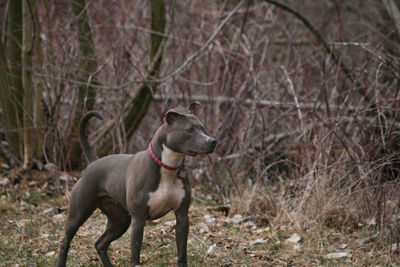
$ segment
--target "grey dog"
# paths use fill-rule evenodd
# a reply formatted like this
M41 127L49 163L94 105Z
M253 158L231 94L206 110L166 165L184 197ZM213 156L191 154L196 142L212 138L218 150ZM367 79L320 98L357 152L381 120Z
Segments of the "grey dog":
M162 126L158 129L149 145L149 149L133 154L118 154L106 156L99 159L89 144L85 131L86 125L91 117L103 118L98 112L92 111L86 114L82 119L80 125L80 137L84 153L90 163L72 190L70 201L69 212L66 223L65 236L62 242L57 263L57 267L65 266L70 243L79 228L91 215L98 208L107 216L108 220L106 230L96 242L95 247L102 261L105 266L113 266L107 254L107 250L111 242L122 236L131 224L131 266L136 266L140 264L140 256L144 227L147 220L153 220L161 217L173 209L176 217L175 231L179 266L187 266L187 240L189 228L188 210L190 205L191 191L188 179L178 175L184 160L185 155L193 156L212 153L216 147L217 141L206 133L205 127L188 108L177 107L166 112Z

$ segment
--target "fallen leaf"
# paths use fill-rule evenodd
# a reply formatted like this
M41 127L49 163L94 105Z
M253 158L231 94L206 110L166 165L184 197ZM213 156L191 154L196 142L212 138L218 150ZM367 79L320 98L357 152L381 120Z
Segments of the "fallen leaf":
M251 241L249 242L249 246L253 246L259 244L265 244L269 241L265 239L263 239L259 238L261 239L257 239L253 241Z
M48 215L51 216L55 215L59 213L59 209L55 207L51 207L53 208L49 208L43 211L43 213Z
M57 171L58 169L57 165L56 165L53 163L48 163L44 165L44 169L47 171Z
M350 253L344 252L338 252L334 253L330 253L326 255L326 259L335 259L346 258L350 258L352 255Z
M31 221L27 219L23 219L16 222L18 228L24 228L26 224L30 222Z
M206 210L210 212L216 211L214 212L220 212L224 213L225 216L228 216L230 209L230 207L228 206L219 206L215 207L207 207Z
M54 222L63 222L65 218L65 215L63 214L56 214L58 215L54 215L52 218Z
M28 184L29 187L33 187L37 185L39 183L36 181L30 181Z
M400 252L400 245L398 243L394 243L392 244L391 244L390 248L392 252Z
M258 229L256 232L256 234L264 233L265 232L269 232L271 230L270 227L266 227L262 229Z
M299 234L295 233L285 241L290 243L295 244L301 241L301 236Z
M200 224L199 227L200 227L199 232L201 234L210 232L210 231L209 227L205 224Z
M7 178L5 178L1 180L0 183L1 186L7 186L10 182L11 181Z
M231 224L240 224L244 220L242 215L238 214L235 214L233 217L229 218L229 217L225 219L225 222Z
M211 245L208 249L207 252L208 256L209 255L214 253L215 252L216 244Z
M58 177L58 179L63 181L66 182L72 182L74 180L72 176L67 174L62 174L62 175Z
M50 236L51 235L45 233L40 236L44 239L48 239Z
M10 169L10 166L8 164L4 163L3 162L0 166L4 169Z
M302 247L298 244L297 244L293 246L293 247L294 250L298 250Z
M172 221L167 221L163 223L165 226L175 226L176 224L176 220L170 220Z
M376 224L376 218L369 218L365 220L365 223L369 226L375 226Z
M208 223L214 223L216 220L214 216L212 215L207 214L203 216L204 220Z
M55 251L51 251L47 253L46 256L47 257L52 257L56 255L56 252Z

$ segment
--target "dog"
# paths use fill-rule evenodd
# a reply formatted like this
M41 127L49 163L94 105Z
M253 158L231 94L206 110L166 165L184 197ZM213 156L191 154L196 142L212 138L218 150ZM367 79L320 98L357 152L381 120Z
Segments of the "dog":
M187 108L179 107L168 110L165 115L163 124L158 128L147 150L141 151L134 154L117 154L105 156L99 159L94 151L90 146L85 130L90 118L95 117L102 120L102 116L96 111L88 112L82 119L80 125L80 137L84 153L90 163L84 171L81 177L72 190L68 214L65 229L65 235L60 248L57 267L65 266L70 243L79 228L93 213L98 208L107 216L108 220L106 230L96 242L95 247L105 267L113 266L107 253L110 243L123 235L131 225L131 266L140 266L140 254L144 228L146 221L161 218L170 211L174 211L176 218L176 224L175 228L178 259L178 266L187 266L187 242L189 227L189 219L188 214L191 198L191 189L188 179L178 174L182 168L185 156L205 155L213 152L217 144L216 139L208 135L204 126L191 111L197 103L193 103Z

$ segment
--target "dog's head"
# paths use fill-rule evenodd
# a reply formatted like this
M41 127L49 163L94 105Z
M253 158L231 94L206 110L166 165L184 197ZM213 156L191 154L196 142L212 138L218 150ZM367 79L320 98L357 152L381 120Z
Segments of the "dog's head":
M213 153L217 143L216 139L208 135L204 126L192 112L199 104L193 103L187 108L179 107L168 110L164 117L164 121L166 129L165 144L167 147L176 152L191 156Z

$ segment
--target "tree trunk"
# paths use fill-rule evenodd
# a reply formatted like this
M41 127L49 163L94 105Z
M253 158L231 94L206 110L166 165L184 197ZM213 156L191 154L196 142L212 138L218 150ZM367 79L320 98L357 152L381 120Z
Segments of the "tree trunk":
M32 20L33 13L29 0L23 0L22 11L23 15L22 54L22 83L24 91L23 102L23 135L24 145L23 168L27 169L32 166L34 151L35 150L34 125L33 121L34 115L34 90L32 80L32 53L34 45L33 18Z
M17 123L16 114L13 103L10 99L11 92L9 84L8 70L7 63L5 56L5 48L0 37L0 103L2 110L2 114L1 121L5 129L6 140L8 141L10 147L14 152L18 151L19 145L19 140L17 132L15 131L18 127ZM16 158L18 158L17 155L12 155ZM6 151L3 151L4 154L7 154Z
M82 58L81 61L82 70L80 80L86 84L79 87L78 90L78 96L75 108L75 112L72 129L75 131L71 133L71 146L69 149L69 157L72 169L78 168L81 161L81 156L82 152L78 136L78 129L80 120L84 112L92 109L95 101L96 91L92 84L96 84L95 72L97 68L97 64L94 45L92 37L92 33L88 18L85 0L71 0L72 9L76 18L78 33L79 46Z
M37 80L34 86L34 110L35 140L36 144L35 145L34 157L38 160L41 160L43 156L43 140L44 136L43 125L44 118L43 99L43 83ZM43 62L41 46L40 29L39 17L36 8L34 13L33 18L36 31L34 41L34 58L36 63L34 67L37 72L41 73L42 71Z
M130 138L139 126L143 118L146 114L151 101L152 101L154 92L156 88L156 83L148 84L146 83L142 85L134 99L124 119L124 124L128 138ZM164 0L150 0L151 18L151 32L164 33L166 22ZM162 60L162 56L156 57L157 53L161 46L162 41L165 37L155 34L151 34L150 61L151 65L155 59L154 66L150 71L148 79L153 79L158 77L158 72L159 72Z
M146 114L153 97L156 87L156 83L145 83L138 88L135 88L135 93L131 102L126 111L123 121L127 139L130 139L139 126L142 120ZM149 55L150 55L149 72L147 80L156 79L161 66L162 58L163 41L165 37L161 36L158 34L151 34L151 41ZM151 24L151 32L164 33L166 26L165 6L163 0L150 0ZM109 153L112 148L112 142L110 137L101 147L99 150L99 155L103 156Z
M7 23L8 27L8 36L7 41L9 69L9 93L6 98L10 103L10 109L8 114L10 127L8 133L8 139L11 147L19 158L22 158L23 152L22 135L20 131L23 126L23 112L22 108L23 104L23 89L21 77L21 55L22 33L22 0L10 0L8 10L8 19Z

